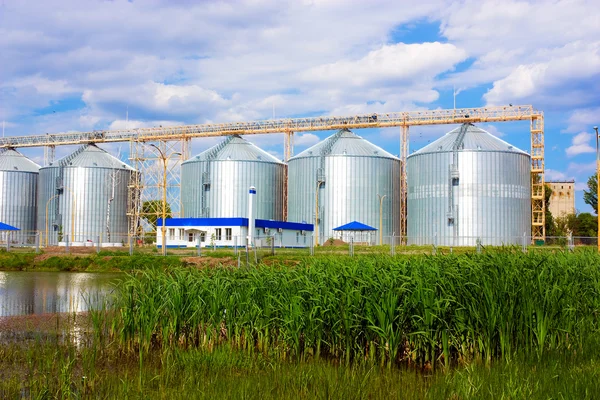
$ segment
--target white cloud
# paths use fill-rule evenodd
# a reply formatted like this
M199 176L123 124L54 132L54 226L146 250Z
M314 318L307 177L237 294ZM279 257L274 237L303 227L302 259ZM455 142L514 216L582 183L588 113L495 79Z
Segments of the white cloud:
M453 68L455 64L466 58L466 52L451 44L436 42L432 43L410 44L401 43L390 45L385 45L378 49L370 51L367 55L355 61L343 60L315 67L301 74L302 78L308 81L328 85L364 86L376 83L386 82L394 84L411 79L421 80L434 77L441 73Z
M573 162L569 163L567 170L571 173L588 173L596 171L596 162L594 161L595 162L583 163L577 163Z
M188 116L193 114L209 116L218 107L227 105L228 101L223 98L215 91L206 89L196 85L174 85L158 83L150 81L134 87L117 87L84 91L82 98L86 103L92 106L106 107L112 104L126 104L131 109L145 110L147 112L159 113L166 116Z
M305 133L303 134L296 134L294 138L294 145L300 147L308 147L313 145L319 142L320 138L316 135L311 133Z
M564 132L570 133L574 133L591 127L600 125L600 107L595 107L593 108L576 109L572 112L568 120L568 125Z
M506 104L533 98L540 98L549 90L562 88L561 86L574 80L588 79L600 76L600 41L588 43L580 42L571 43L560 49L549 50L544 54L547 61L517 66L509 75L502 79L495 81L492 88L484 96L488 105ZM551 102L554 103L574 101L572 97L563 95ZM578 94L582 92L575 90Z
M545 180L548 181L562 181L574 179L573 177L567 175L566 173L552 169L545 169Z
M594 136L592 134L585 132L581 132L573 137L572 141L572 145L565 150L568 157L572 157L580 154L589 153L594 153L597 151L589 143Z

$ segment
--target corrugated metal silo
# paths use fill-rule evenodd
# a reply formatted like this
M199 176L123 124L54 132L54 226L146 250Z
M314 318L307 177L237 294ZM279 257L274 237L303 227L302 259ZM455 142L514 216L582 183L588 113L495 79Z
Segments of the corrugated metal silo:
M524 233L529 237L531 229L530 171L530 156L525 152L471 124L465 124L432 143L410 155L407 160L408 188L408 241L412 244L434 244L449 246L475 246L479 238L484 245L520 244Z
M22 231L11 233L11 241L34 244L35 240L37 202L38 176L40 166L13 149L5 149L0 154L0 221L18 228Z
M95 145L91 144L81 147L75 152L40 169L37 226L45 237L48 231L48 244L54 245L67 239L75 244L96 242L99 235L101 243L127 244L128 224L127 210L128 204L128 184L134 169Z
M219 144L182 163L181 171L183 215L187 217L203 217L207 218L230 217L248 217L248 187L256 186L256 218L281 220L283 213L283 196L286 165L273 156L237 135L232 135Z
M341 130L323 141L293 157L289 161L288 220L315 223L317 198L319 210L318 233L320 244L332 237L338 237L332 229L355 220L379 229L380 204L378 195L385 196L381 204L384 243L389 241L389 236L399 234L400 198L400 160L387 152L348 130ZM378 233L370 238L376 240Z

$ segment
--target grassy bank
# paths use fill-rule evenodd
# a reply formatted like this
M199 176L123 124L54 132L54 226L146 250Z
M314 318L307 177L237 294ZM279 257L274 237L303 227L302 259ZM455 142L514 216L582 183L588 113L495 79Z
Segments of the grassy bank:
M204 349L167 349L147 355L141 363L136 353L122 351L118 346L97 343L85 348L37 342L26 348L17 345L3 346L0 350L0 398L68 398L229 399L296 399L300 398L345 399L470 399L496 399L501 398L524 399L570 398L593 399L600 390L600 369L596 347L568 357L561 353L550 353L536 360L521 358L484 365L477 363L461 366L445 372L424 372L402 369L391 369L356 363L348 366L325 360L299 361L282 360L276 355L260 352L242 352L223 346L212 351Z
M101 252L99 254L81 255L76 256L12 252L0 251L0 270L5 271L60 271L83 272L120 271L129 271L150 268L181 267L187 265L186 261L178 256L159 257L149 254L136 254L130 257L127 253Z

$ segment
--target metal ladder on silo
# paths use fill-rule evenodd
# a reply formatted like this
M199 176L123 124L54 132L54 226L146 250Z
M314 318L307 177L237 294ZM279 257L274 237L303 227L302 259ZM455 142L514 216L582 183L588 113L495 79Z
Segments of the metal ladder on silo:
M448 210L447 218L449 224L452 224L454 237L456 237L458 233L457 221L457 216L458 210L455 209L454 204L454 198L453 187L459 185L459 181L458 158L459 151L464 147L464 138L469 128L473 124L467 123L462 124L452 147L453 157L452 163L449 167Z

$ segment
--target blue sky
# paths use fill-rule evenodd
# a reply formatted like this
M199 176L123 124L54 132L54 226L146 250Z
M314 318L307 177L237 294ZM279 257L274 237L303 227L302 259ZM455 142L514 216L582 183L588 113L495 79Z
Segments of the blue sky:
M600 124L600 14L594 1L388 1L312 0L280 1L260 0L238 1L95 1L65 0L61 1L3 0L0 4L0 120L5 121L6 136L116 128L264 119L298 116L333 115L443 108L452 108L455 90L457 107L515 104L530 104L545 113L546 179L576 179L576 207L581 211L589 211L582 198L586 180L595 170L595 144L592 127ZM524 122L481 126L527 152L530 148L529 125ZM358 133L394 154L399 154L399 130L365 130ZM417 149L450 130L451 126L412 128L411 149ZM257 145L281 157L283 139L279 136L250 137ZM296 153L329 135L330 131L296 135ZM218 142L217 138L193 141L194 154ZM126 158L127 146L115 144L103 147ZM39 162L43 159L41 148L23 152ZM66 147L57 149L59 157L73 150Z

